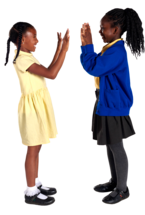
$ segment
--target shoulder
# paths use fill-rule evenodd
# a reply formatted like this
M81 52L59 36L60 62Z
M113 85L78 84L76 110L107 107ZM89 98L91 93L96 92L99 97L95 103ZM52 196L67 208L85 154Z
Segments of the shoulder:
M104 54L106 53L107 54L111 54L111 53L115 55L117 55L124 54L122 55L126 54L126 51L124 46L120 44L114 44L114 45L110 47L106 50Z

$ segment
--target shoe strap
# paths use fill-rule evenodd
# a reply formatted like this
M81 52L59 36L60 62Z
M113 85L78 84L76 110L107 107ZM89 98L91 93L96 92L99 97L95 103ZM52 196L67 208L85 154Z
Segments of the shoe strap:
M125 197L125 193L117 188L114 188L114 192L115 190L119 196L120 194L121 199L123 197Z

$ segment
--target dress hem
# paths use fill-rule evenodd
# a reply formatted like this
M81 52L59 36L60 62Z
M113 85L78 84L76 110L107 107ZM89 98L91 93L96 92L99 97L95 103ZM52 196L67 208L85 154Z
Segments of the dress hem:
M26 144L23 142L21 143L27 146L34 146L46 144L50 143L50 140L49 141L41 143L38 143L34 145ZM52 139L57 137L55 136L56 137L52 137L49 139Z

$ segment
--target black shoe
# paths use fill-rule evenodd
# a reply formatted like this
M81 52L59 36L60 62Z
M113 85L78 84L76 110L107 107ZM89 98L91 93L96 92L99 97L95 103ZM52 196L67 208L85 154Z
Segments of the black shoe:
M112 197L110 193L106 195L103 196L101 200L102 204L105 205L111 206L115 206L122 203L123 202L129 200L130 196L130 189L128 186L125 192L117 189L118 188L114 188L114 191L116 191L116 196Z
M57 196L58 192L57 187L53 186L48 187L46 186L49 190L46 190L42 188L42 186L43 184L38 187L38 188L41 192L43 195L48 196Z
M106 183L97 185L94 187L94 190L98 192L106 192L113 191L113 190L116 186L116 184L111 178L110 181Z
M29 196L25 195L25 202L29 204L42 205L42 206L49 205L55 202L55 199L52 197L47 197L47 199L41 199L37 197L40 193L38 194L33 195L35 196Z

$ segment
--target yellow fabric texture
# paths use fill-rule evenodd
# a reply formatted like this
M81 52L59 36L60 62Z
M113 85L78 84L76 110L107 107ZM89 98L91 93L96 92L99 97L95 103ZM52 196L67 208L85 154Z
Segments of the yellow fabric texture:
M117 39L112 42L107 44L108 45L103 46L101 53L101 57L102 55L107 49L118 41L121 40L123 40L123 38L118 38L120 39ZM99 88L100 81L100 77L94 77L95 82L95 86L98 90L100 87Z
M50 95L48 89L46 85L45 77L30 73L29 71L25 71L34 63L36 63L40 65L39 61L30 53L24 52L20 50L20 51L15 64L13 64L18 76L20 84L21 92L22 93L20 99L18 106L18 118L19 128L21 136L22 142L25 145L30 146L34 146L49 143L51 138L55 138L57 134L57 131L55 119L54 112ZM17 52L16 48L14 60Z

